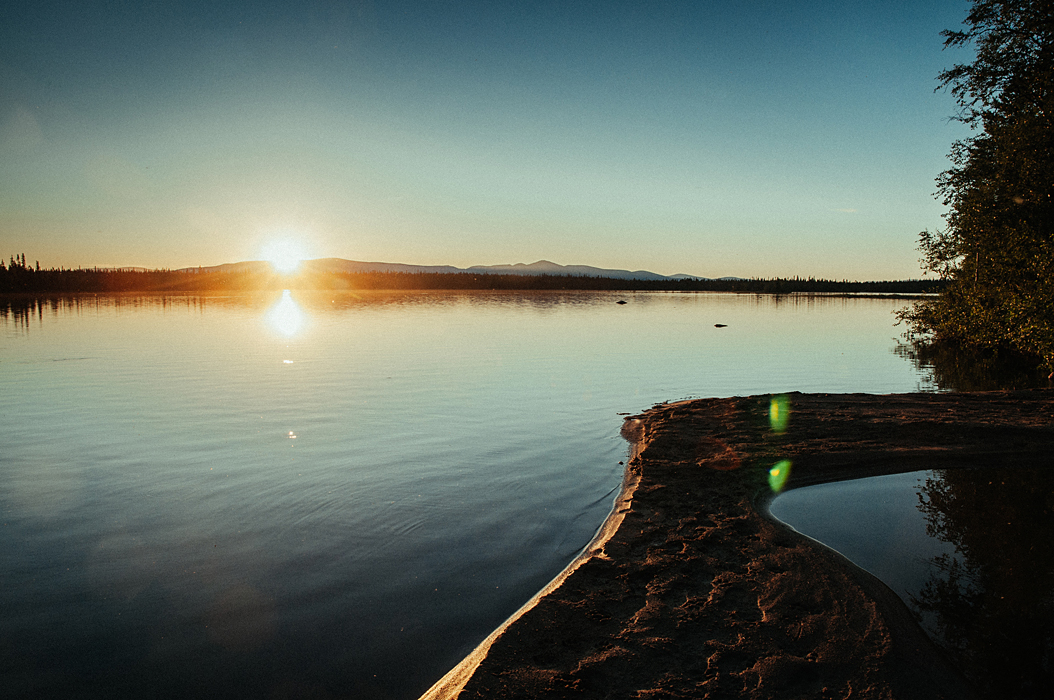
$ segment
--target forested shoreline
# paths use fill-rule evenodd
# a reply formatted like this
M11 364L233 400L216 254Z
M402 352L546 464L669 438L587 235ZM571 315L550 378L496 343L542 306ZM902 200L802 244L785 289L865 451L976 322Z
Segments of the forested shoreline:
M866 281L841 281L811 278L642 280L564 275L522 275L458 273L367 272L361 273L308 273L285 275L276 273L150 270L38 268L25 265L23 256L6 265L0 264L0 294L50 294L144 292L241 292L288 289L348 291L361 290L531 290L698 291L748 292L773 294L796 293L843 293L914 294L939 292L944 284L938 280Z

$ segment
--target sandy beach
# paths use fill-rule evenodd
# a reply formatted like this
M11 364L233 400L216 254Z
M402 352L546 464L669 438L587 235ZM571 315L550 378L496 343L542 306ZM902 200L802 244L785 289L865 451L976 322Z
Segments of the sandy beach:
M920 629L902 601L886 586L838 554L768 517L773 466L780 464L784 490L824 482L925 469L961 469L984 466L1049 467L1054 446L1054 390L952 394L863 395L789 394L774 413L771 396L707 399L660 405L625 422L624 433L634 446L620 499L600 535L569 569L423 696L423 700L482 698L969 698L973 693L951 663Z

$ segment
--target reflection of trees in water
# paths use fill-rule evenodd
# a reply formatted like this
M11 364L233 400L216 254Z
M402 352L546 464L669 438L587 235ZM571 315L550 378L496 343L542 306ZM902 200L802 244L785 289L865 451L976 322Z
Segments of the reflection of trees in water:
M8 299L0 298L0 320L13 322L16 327L22 330L28 330L30 323L33 318L41 319L44 311L44 303L36 299L24 299L20 298Z
M52 317L126 309L158 309L181 308L201 310L212 307L259 310L269 308L277 298L274 293L264 293L237 295L198 293L115 293L111 294L75 294L46 296L14 295L8 296L0 295L0 325L8 324L26 333L34 326L39 326Z
M919 616L934 620L940 643L953 654L964 674L988 697L1047 698L1054 668L1054 470L1012 469L962 470L937 471L937 478L927 479L920 493L920 509L928 519L927 532L955 546L955 554L934 557L937 569L917 596L912 596L912 607Z
M987 349L974 349L954 346L950 344L914 342L895 346L893 352L911 361L924 376L926 383L940 390L961 391L979 391L1044 387L1050 384L1046 373L1038 369L1038 360L1010 353Z

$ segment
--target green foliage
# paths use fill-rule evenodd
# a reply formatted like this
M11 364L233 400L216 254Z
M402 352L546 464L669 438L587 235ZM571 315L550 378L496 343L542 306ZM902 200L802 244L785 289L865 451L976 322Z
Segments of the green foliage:
M908 322L911 336L986 348L1005 348L1039 358L1049 369L1054 369L1054 130L1054 6L1049 2L1015 2L1011 0L975 0L964 31L944 33L946 46L976 45L975 61L957 65L938 76L943 86L950 87L962 110L957 118L978 131L977 135L954 144L950 156L952 167L937 178L938 190L948 208L945 230L919 234L924 267L950 282L938 299L919 302L901 314Z

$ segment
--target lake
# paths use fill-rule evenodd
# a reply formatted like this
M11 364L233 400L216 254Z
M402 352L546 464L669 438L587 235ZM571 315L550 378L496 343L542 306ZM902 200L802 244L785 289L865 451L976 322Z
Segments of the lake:
M249 296L153 295L85 296L36 301L0 300L0 514L4 535L0 540L0 682L11 697L300 697L415 698L562 569L596 533L619 488L628 447L619 436L623 416L671 399L789 392L907 392L934 388L898 352L893 313L905 299L660 293L423 293L315 294L290 292Z

